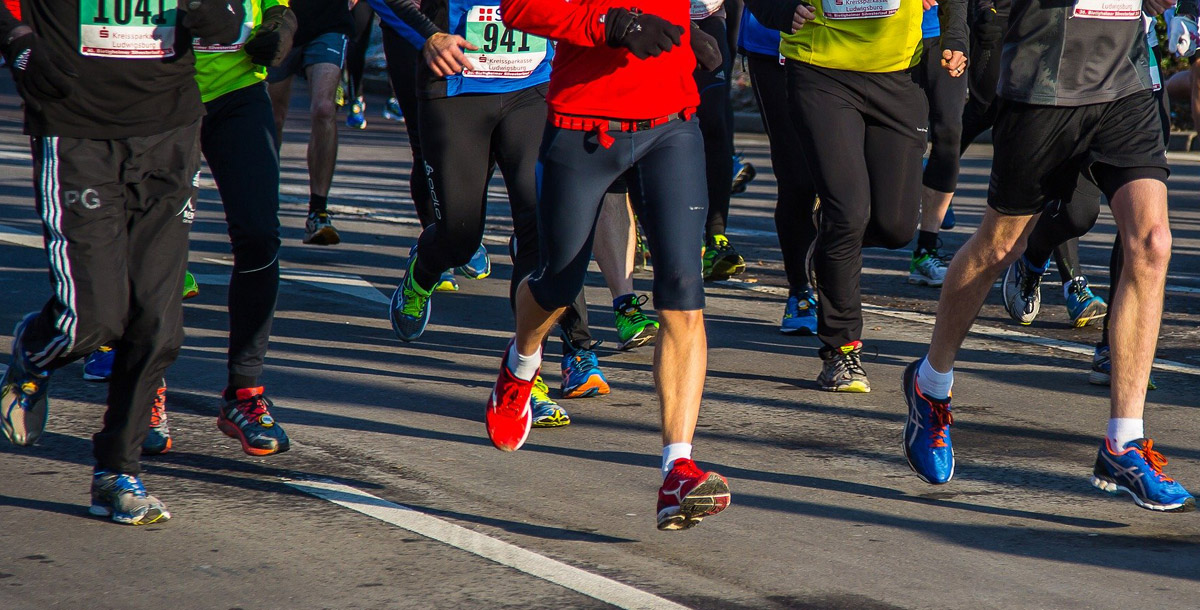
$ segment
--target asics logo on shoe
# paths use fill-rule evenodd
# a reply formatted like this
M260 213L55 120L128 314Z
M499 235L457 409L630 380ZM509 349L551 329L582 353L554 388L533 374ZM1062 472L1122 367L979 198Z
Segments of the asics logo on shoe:
M1106 454L1106 452L1102 452L1101 455L1112 471L1112 476L1116 479L1124 479L1124 483L1135 485L1139 488L1139 493L1144 497L1147 492L1143 479L1145 473L1140 471L1139 467L1135 465L1128 467L1123 467Z

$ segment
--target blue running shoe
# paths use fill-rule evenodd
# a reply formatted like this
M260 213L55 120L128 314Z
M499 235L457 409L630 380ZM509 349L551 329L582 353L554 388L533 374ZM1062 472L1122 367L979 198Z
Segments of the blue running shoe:
M903 446L905 455L911 468L923 481L933 484L943 484L950 481L954 473L955 464L949 428L953 421L949 396L944 400L929 398L921 393L917 377L917 371L922 359L906 366L903 376L903 388L909 414L904 430Z
M397 337L406 342L414 341L422 335L430 318L432 291L426 291L416 284L413 278L416 259L415 255L410 258L408 269L402 281L391 298L389 314L393 329Z
M5 437L14 444L22 446L32 446L43 433L48 414L48 398L49 372L38 370L26 361L25 349L21 340L26 327L38 314L34 312L25 316L15 327L11 362L0 383L0 426Z
M548 393L549 389L540 375L535 378L530 394L530 406L532 422L531 427L562 427L570 424L570 418L567 412L551 399Z
M115 356L115 350L110 346L105 345L88 355L85 359L82 376L84 380L98 382L107 382L111 378L113 363Z
M733 156L732 173L731 194L739 194L745 192L749 183L756 177L756 170L754 166L745 160L742 153L737 153Z
M1111 364L1110 349L1108 345L1096 345L1094 353L1092 367L1088 380L1090 384L1107 386L1111 385ZM1152 374L1148 380L1147 390L1157 390L1157 385Z
M102 470L95 470L91 487L92 501L89 511L91 515L109 517L115 522L132 525L146 525L170 519L170 514L162 502L147 493L139 477Z
M567 399L588 397L609 394L610 388L603 373L599 367L597 357L593 351L585 349L580 349L563 356L562 365L562 397Z
M808 336L816 334L817 326L816 301L810 288L800 295L792 295L788 297L779 331L784 334L796 334Z
M1150 510L1169 512L1188 512L1195 509L1195 501L1192 495L1181 485L1163 473L1162 469L1168 462L1164 456L1153 449L1153 441L1148 438L1137 439L1126 444L1120 452L1113 452L1107 437L1100 446L1091 481L1095 487L1113 494L1124 492L1130 495L1138 506Z
M393 97L388 99L381 115L386 119L396 121L403 121L404 119L403 112L397 98Z
M361 96L353 102L347 115L346 123L348 127L355 129L365 129L367 125L365 114L365 102Z
M956 225L956 219L953 206L949 205L940 225L940 229L945 230L953 229Z
M1085 277L1077 276L1064 286L1064 296L1069 315L1075 328L1082 328L1097 320L1101 319L1107 314L1107 305L1103 299L1092 292Z
M460 273L470 279L483 279L489 276L491 272L491 262L488 253L482 243L467 264L457 268Z

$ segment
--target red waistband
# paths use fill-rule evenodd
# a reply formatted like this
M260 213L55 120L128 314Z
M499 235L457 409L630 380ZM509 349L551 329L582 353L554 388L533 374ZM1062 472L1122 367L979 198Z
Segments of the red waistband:
M637 132L650 130L675 120L688 121L695 113L695 108L687 108L677 113L652 119L638 120L629 120L582 116L562 114L550 111L549 120L554 126L565 129L593 132L597 134L599 142L604 148L609 148L614 141L607 131Z

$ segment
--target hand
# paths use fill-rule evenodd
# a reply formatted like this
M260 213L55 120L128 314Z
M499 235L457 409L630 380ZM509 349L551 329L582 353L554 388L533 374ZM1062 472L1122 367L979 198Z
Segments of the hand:
M923 4L923 9L927 11L931 8L938 5L937 0L922 0Z
M797 6L793 15L791 33L795 33L806 23L816 18L816 15L812 6L801 4Z
M1148 15L1152 17L1156 17L1160 15L1169 8L1175 6L1177 0L1143 0L1143 11Z
M974 35L978 44L982 48L990 49L1000 42L1004 35L1003 24L999 23L999 19L995 8L988 8L980 11L974 23Z
M942 53L941 66L946 69L952 77L959 77L963 75L968 63L967 57L960 51L953 51L949 49L944 49Z
M441 33L437 33L427 40L422 51L423 57L435 76L444 77L459 73L464 69L474 69L473 65L466 57L460 49L478 50L478 47L470 43L460 36Z
M79 76L63 63L40 38L25 26L20 26L25 28L28 32L17 37L8 44L6 58L19 92L29 109L36 113L41 113L43 109L42 102L54 102L64 100L72 93L74 86L73 80Z
M701 68L708 73L721 68L724 62L716 39L701 30L693 21L691 27L691 47Z
M263 21L255 30L250 40L245 43L243 49L255 64L271 67L280 65L291 49L294 37L298 27L298 22L294 13L286 6L274 6L263 13Z
M635 13L623 8L610 8L605 16L605 43L613 48L624 47L640 60L657 56L680 44L684 29L654 15Z
M1196 20L1191 17L1177 14L1170 22L1166 39L1167 46L1170 51L1181 57L1189 57L1196 53L1198 37Z
M237 41L241 34L241 29L245 19L245 6L241 0L189 0L181 23L190 31L193 36L200 39L202 44L230 45Z

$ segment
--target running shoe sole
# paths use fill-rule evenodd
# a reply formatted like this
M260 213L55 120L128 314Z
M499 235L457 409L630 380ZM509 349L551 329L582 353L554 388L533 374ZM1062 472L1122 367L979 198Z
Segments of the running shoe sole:
M916 468L911 459L907 439L907 425L902 430L902 451L911 470L923 481L927 483L937 485L949 483L953 478L956 466L956 461L952 461L949 475L945 482L935 482L928 479ZM905 399L909 414L913 411L912 397L908 389L910 386L915 388L915 375L917 367L911 364L905 368L903 375L903 387Z
M787 328L781 326L778 331L782 334L790 336L815 336L816 334L814 331L808 328Z
M1107 304L1097 300L1088 305L1078 318L1073 319L1073 324L1075 328L1082 328L1087 326L1094 321L1102 319L1107 315Z
M909 284L929 286L932 287L941 287L945 281L932 280L925 276L918 273L910 273L907 280Z
M262 457L285 452L290 449L290 442L283 442L278 444L276 449L263 449L254 447L248 443L241 429L234 423L223 418L218 417L217 426L219 430L228 436L237 440L241 443L243 451L249 455Z
M854 393L868 393L871 391L869 383L855 380L843 385L828 386L824 385L819 386L821 390L831 392Z
M1190 497L1182 503L1164 505L1145 502L1129 489L1110 479L1092 475L1091 480L1092 485L1101 490L1113 495L1118 495L1122 492L1127 493L1139 507L1150 510L1162 512L1190 512L1195 510L1195 499Z
M89 507L89 514L99 517L108 517L115 522L130 525L147 525L171 519L171 515L165 508L161 509L148 510L146 514L139 516L115 513L110 507L98 504L94 504Z
M731 186L731 195L741 194L746 191L748 185L757 175L757 170L751 163L744 163L742 168L734 179Z
M334 227L324 227L310 235L306 235L302 242L306 244L326 246L331 245L336 245L340 243L340 236Z
M681 500L679 507L667 507L657 514L657 530L672 531L688 529L700 523L704 517L715 515L730 506L730 491L726 481L720 474L709 472L705 481L698 485Z
M628 351L651 343L656 337L658 327L649 323L642 331L617 347L618 351Z
M592 375L588 380L568 393L564 391L562 398L567 399L585 398L600 395L606 395L610 393L610 389L607 383L605 382L596 375Z

